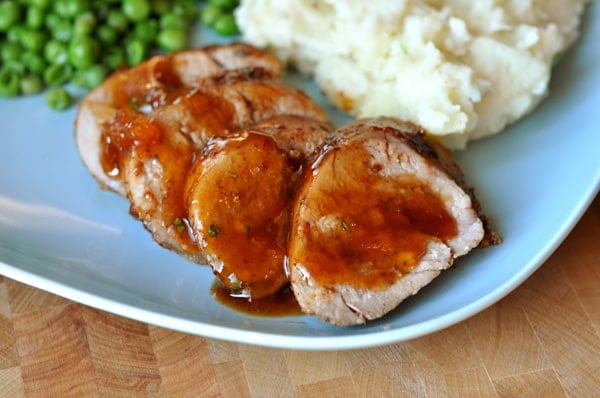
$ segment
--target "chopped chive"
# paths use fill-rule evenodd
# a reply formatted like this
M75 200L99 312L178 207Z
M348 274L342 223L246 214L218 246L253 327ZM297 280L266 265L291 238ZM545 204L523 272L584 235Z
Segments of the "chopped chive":
M218 236L221 232L219 228L212 224L208 227L207 233L208 232L209 237L214 237Z
M136 111L140 111L149 106L151 105L147 102L134 97L128 101L128 106L132 109Z
M350 228L349 226L343 218L341 221L341 225L344 230L344 231L349 232L350 232Z
M172 223L175 227L178 233L182 233L185 229L185 225L182 219L180 218L175 218Z

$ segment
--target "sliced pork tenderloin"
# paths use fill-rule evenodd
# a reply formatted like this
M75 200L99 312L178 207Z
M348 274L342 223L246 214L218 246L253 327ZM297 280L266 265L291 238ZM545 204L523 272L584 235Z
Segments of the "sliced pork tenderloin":
M376 118L357 121L338 129L305 176L295 202L289 246L289 256L291 287L303 311L335 325L347 326L361 324L380 317L395 308L406 298L413 295L453 264L453 260L481 244L486 236L486 226L480 217L479 206L472 193L465 185L459 169L445 149L428 143L423 130L411 124L388 118Z
M182 51L154 57L137 66L115 72L104 82L88 94L80 103L75 122L75 139L83 163L101 187L117 192L124 197L127 193L121 179L115 177L116 170L106 168L101 161L101 146L100 142L104 125L114 118L118 110L124 107L144 108L161 106L171 91L184 86L192 86L205 79L214 77L228 71L237 71L249 74L257 70L265 77L277 77L283 72L283 65L273 56L244 44L212 46L200 49Z
M207 258L215 274L234 296L257 299L273 295L289 283L289 273L287 267L287 241L289 233L291 203L305 159L317 148L321 146L333 128L329 124L301 116L280 115L243 130L235 135L216 138L210 141L188 176L186 192L186 205L190 224L196 240Z

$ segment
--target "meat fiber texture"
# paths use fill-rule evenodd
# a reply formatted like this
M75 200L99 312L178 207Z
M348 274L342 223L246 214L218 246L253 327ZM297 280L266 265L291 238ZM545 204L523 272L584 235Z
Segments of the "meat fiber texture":
M533 110L546 95L553 66L563 53L577 38L581 15L588 0L499 0L395 1L377 0L354 2L330 0L292 0L281 2L266 0L243 0L235 15L245 41L256 46L268 49L303 72L313 76L326 96L334 105L356 117L393 116L422 126L447 146L454 149L464 148L470 140L495 134Z

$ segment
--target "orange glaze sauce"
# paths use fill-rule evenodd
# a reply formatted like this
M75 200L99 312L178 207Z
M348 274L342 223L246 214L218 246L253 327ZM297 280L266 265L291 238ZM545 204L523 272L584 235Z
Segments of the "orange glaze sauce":
M106 83L109 87L109 92L112 97L112 104L116 111L115 117L103 124L101 161L105 171L110 175L117 174L120 170L119 166L134 146L145 147L148 152L152 146L163 139L164 134L156 125L150 122L145 114L139 112L138 108L147 105L155 106L164 102L168 93L172 93L181 87L181 81L173 72L172 57L159 57L130 69L119 71L112 75Z
M111 76L107 82L111 88L112 103L117 108L131 105L132 103L139 104L149 104L155 107L163 102L167 94L181 87L183 84L175 72L172 55L154 57L150 60L132 68L117 72Z
M123 178L125 162L133 161L134 173L138 175L145 174L144 165L153 162L160 163L162 171L160 176L156 176L164 186L159 192L160 196L156 197L157 192L149 189L145 192L146 200L153 204L143 208L132 206L130 210L131 214L143 221L151 219L161 222L169 230L173 240L177 241L180 248L187 253L195 253L199 250L188 231L185 223L187 214L183 199L183 191L186 173L180 171L189 169L193 155L193 151L190 145L175 145L169 140L164 131L158 124L148 120L146 115L123 107L112 121L106 124L102 135L103 143L102 163L105 170L116 178Z
M289 231L289 208L295 171L288 158L271 137L259 134L251 133L239 139L229 140L221 147L210 152L209 157L198 163L202 171L194 173L195 178L189 181L188 201L191 219L202 236L199 240L211 261L216 274L226 286L240 296L256 298L270 296L287 284L288 278L286 267L287 255L287 239ZM193 201L203 204L194 207Z
M135 173L144 174L144 164L159 163L162 169L160 178L165 183L160 197L154 197L155 193L148 190L146 194L148 199L153 201L152 209L145 214L140 214L141 209L132 207L132 214L142 220L161 218L161 223L170 229L173 239L177 241L185 252L194 253L199 251L187 221L187 210L184 200L185 180L199 149L192 141L203 142L210 137L235 128L235 109L228 101L205 92L186 87L177 87L178 81L163 72L154 72L167 82L156 87L164 87L160 99L161 107L157 109L146 109L146 113L141 112L136 108L140 105L148 107L146 101L153 102L150 97L141 100L137 97L132 98L133 102L125 103L117 109L116 115L103 126L102 141L102 163L106 173L117 178L122 178L123 165L132 158L137 162ZM161 62L162 67L164 70L166 62Z
M121 107L117 112L114 118L104 124L101 139L101 160L104 170L107 174L119 178L123 178L120 175L123 163L129 155L134 147L141 146L149 148L163 140L163 133L160 128L148 121L146 116L128 107Z
M425 184L413 177L406 177L400 181L378 176L376 164L372 166L369 154L363 147L353 146L342 149L334 149L322 159L317 175L307 176L320 186L320 190L313 187L307 195L302 197L310 207L309 222L296 226L297 242L303 242L290 253L290 262L304 264L311 276L321 285L346 284L356 288L381 289L389 286L411 271L418 263L426 251L427 243L431 240L445 241L457 235L456 222L446 209L441 199ZM336 176L332 180L320 176Z
M243 297L235 297L229 288L225 287L221 282L216 281L211 288L212 295L220 303L232 309L242 313L259 316L276 317L301 315L302 312L289 285L266 297L258 299L250 299Z

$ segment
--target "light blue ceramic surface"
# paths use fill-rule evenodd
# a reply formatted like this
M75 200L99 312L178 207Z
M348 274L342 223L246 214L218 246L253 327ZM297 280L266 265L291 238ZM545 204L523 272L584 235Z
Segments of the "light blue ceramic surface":
M585 17L583 37L556 68L551 87L551 94L533 114L501 134L472 144L468 150L458 154L458 159L498 232L505 238L502 245L473 253L386 317L362 327L337 328L310 317L266 318L245 316L220 305L209 295L213 277L208 268L194 265L156 245L141 224L128 215L128 203L117 195L100 190L80 161L73 139L74 109L61 113L48 110L39 96L0 102L0 274L91 306L149 323L204 336L251 344L298 349L341 349L374 346L405 340L433 332L458 322L484 309L510 292L536 270L561 242L582 214L600 188L600 3L594 1ZM318 93L312 84L301 83L313 94Z

